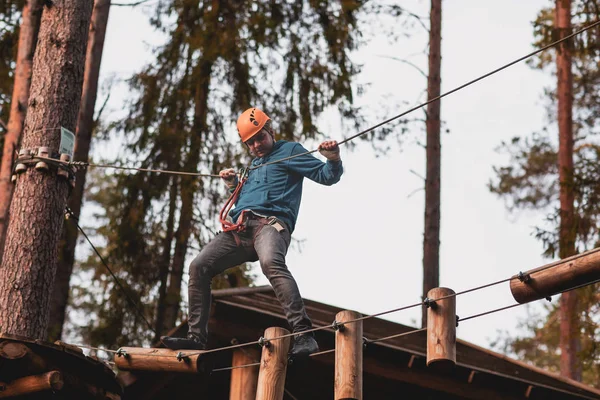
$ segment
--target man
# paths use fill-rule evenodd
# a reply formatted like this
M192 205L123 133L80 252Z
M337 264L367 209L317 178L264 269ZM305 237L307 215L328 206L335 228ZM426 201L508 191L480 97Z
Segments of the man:
M331 185L338 182L343 172L337 141L326 141L320 144L319 151L327 160L326 164L309 154L288 158L295 155L307 153L306 149L296 142L275 141L270 118L258 108L250 108L241 114L237 122L237 128L241 139L248 147L254 158L247 179L240 183L234 169L222 170L220 175L232 193L231 203L235 202L235 207L228 212L227 220L223 219L226 207L221 216L224 232L219 234L206 245L190 265L189 291L189 329L187 338L161 337L162 342L170 349L205 349L208 338L208 324L211 295L210 287L212 278L230 268L246 262L259 260L263 272L269 280L277 297L281 304L293 332L301 332L312 328L312 323L307 314L296 282L286 265L285 258L295 226L300 204L304 177L325 185ZM290 357L307 356L319 350L312 333L295 335Z

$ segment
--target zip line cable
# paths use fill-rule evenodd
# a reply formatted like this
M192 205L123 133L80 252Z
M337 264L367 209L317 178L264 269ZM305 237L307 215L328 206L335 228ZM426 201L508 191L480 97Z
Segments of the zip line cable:
M501 71L546 50L572 38L596 26L600 25L600 20L599 20L563 38L553 42L543 47L517 59L483 75L438 96L412 108L402 113L381 122L373 126L337 143L341 145L378 128L397 119L424 107L429 104L439 100ZM273 164L317 152L318 148L313 150L269 162L256 166L248 168L250 171L264 166Z
M516 64L542 52L600 25L600 20L599 20L585 27L549 44L476 78L438 96L405 111L395 116L385 120L337 143L340 145L344 144L408 114L420 109L430 104L476 83ZM104 164L92 164L81 161L65 161L49 159L49 160L76 167L89 167L108 168L124 170L133 170L145 172L150 172L203 177L221 177L217 174L208 174L189 172L167 170L119 166ZM247 168L249 171L302 156L312 154L318 151L319 148L312 150ZM36 159L46 159L36 155Z
M68 207L65 210L65 215L73 219L78 229L83 235L110 274L118 286L125 295L127 300L129 303L139 315L147 325L152 332L154 330L152 326L146 318L139 306L130 296L127 292L124 287L108 265L108 264L102 256L98 250L91 241L88 236L78 223L79 220Z

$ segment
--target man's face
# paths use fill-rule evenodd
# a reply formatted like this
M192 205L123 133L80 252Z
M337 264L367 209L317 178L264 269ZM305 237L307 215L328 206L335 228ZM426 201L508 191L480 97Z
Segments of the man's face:
M272 136L264 129L263 129L253 137L244 143L248 146L248 147L253 155L260 158L264 157L269 154L272 150L274 144L274 140Z

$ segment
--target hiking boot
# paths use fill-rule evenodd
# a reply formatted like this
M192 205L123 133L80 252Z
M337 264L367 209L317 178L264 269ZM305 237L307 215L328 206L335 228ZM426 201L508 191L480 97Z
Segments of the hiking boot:
M292 348L289 353L289 357L292 359L297 358L303 358L307 357L311 354L318 352L319 348L313 334L309 333L310 334L302 334L294 337L294 342Z
M207 346L191 336L189 336L186 338L171 337L165 336L161 336L161 342L168 348L174 350L183 350L181 349L190 350L205 350Z

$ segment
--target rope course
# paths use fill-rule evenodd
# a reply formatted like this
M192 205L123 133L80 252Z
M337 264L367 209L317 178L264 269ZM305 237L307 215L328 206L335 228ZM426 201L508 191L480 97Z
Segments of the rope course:
M257 344L263 346L269 342L299 335L327 329L337 330L341 325L353 323L412 308L422 306L428 307L431 303L448 298L457 296L503 283L512 280L515 276L434 299L425 299L420 302L370 315L342 322L337 322L303 331L292 333L271 338L264 338L254 341L201 351L186 353L180 352L177 356L171 355L153 355L153 357L176 357L180 359L192 356L241 348ZM505 69L570 39L599 25L600 21L597 21L563 38L521 57L438 96L345 139L339 142L340 146L395 120L476 83ZM78 161L65 161L37 156L18 157L17 162L30 162L34 160L42 160L75 168L83 168L92 167L158 173L204 177L218 177L220 175L156 169L130 167L102 164L94 164ZM99 252L77 222L77 218L75 217L77 227L92 247L119 287L125 294L131 306L135 308L150 330L153 330L152 326L145 317L138 305L133 301ZM365 344L381 342L425 331L424 328L385 337L372 339L364 339ZM522 305L518 303L462 318L457 318L457 323L480 317ZM317 152L318 149L313 150L269 162L247 169L251 170ZM538 272L568 260L574 260L600 251L599 248L572 257L549 264L534 271ZM121 349L113 350L89 346L77 345L78 347L107 352L116 354L120 356L124 355ZM260 362L245 365L215 369L214 372L258 366ZM562 293L599 282L600 280L576 286L560 292ZM334 352L335 348L312 354L313 357ZM520 280L528 278L520 272L517 276ZM66 214L74 218L74 215L67 209Z

